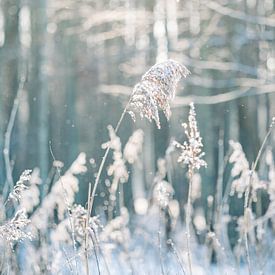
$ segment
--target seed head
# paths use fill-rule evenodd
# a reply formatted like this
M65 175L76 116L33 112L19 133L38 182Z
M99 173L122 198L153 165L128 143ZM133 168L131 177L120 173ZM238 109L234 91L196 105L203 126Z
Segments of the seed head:
M156 64L147 71L142 77L141 81L134 87L132 95L130 100L129 113L135 121L135 116L134 112L138 112L141 117L145 117L151 122L153 119L156 123L158 128L160 128L160 124L158 110L161 109L164 113L168 120L171 114L170 104L173 99L175 95L176 88L179 81L182 77L186 77L190 73L186 67L179 63L171 59L164 62Z
M178 163L179 162L189 165L187 166L192 169L198 169L203 166L207 167L207 163L201 158L204 156L204 152L202 152L203 145L202 143L202 139L200 135L200 133L197 127L196 115L195 108L193 103L190 104L190 109L188 119L188 124L186 123L182 124L183 127L188 140L181 144L177 142L175 142L175 146L181 149L181 154L178 159Z

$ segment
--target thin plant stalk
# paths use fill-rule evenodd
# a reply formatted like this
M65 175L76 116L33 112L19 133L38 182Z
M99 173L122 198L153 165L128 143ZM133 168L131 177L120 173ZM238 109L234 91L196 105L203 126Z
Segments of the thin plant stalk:
M177 261L180 266L181 270L184 275L186 274L185 270L183 266L182 260L172 240L170 239L169 243L168 240L167 243L170 244L171 250L172 248L173 253L176 257Z
M96 244L98 248L99 253L101 256L101 257L103 260L107 274L110 275L110 271L106 260L105 255L104 255L102 250L100 246L99 239L98 241L97 236L94 229L92 228L90 229L93 231L94 235L94 241Z
M252 202L251 192L252 190L252 185L253 175L255 171L262 153L265 145L268 139L271 134L275 121L275 117L272 117L272 122L259 150L255 161L250 172L248 188L245 194L244 211L244 219L248 219L249 210L251 206ZM249 250L248 232L248 228L245 228L244 237L245 242L246 258L248 265L248 270L250 275L252 274L251 262Z
M85 248L86 268L86 274L89 275L88 253L87 246L88 248L88 221L91 214L94 201L95 194L99 183L100 177L102 173L104 165L107 159L108 154L110 150L110 145L108 145L105 151L104 155L100 164L98 172L96 176L95 183L93 187L93 189L89 188L88 197L88 206L86 222L85 229ZM126 106L127 107L125 107L117 124L115 128L115 132L116 134L126 113L128 108L128 102Z
M250 204L250 197L252 180L252 172L253 174L252 170L249 179L249 185L245 194L244 213L244 215L245 223L248 224ZM249 251L248 232L248 228L245 227L244 237L245 245L245 250L246 260L248 265L248 269L249 275L253 274L252 273L250 255Z
M89 275L90 271L89 273L89 264L88 247L88 236L87 231L88 233L89 219L90 215L87 215L85 223L85 230L84 243L85 259L85 266L86 274ZM91 193L91 183L89 183L88 195L89 194ZM90 202L92 201L88 200L88 210L90 207Z
M96 262L97 266L98 274L101 275L101 273L100 268L98 255L96 249L96 243L93 237L94 232L92 232L94 231L90 229L89 232L90 230L90 234L93 245L94 255L95 253Z
M161 274L163 275L165 274L164 269L162 256L161 249L162 248L161 245L161 207L159 207L159 222L158 237L159 254L161 269Z
M66 261L69 267L71 273L73 274L73 267L71 261L70 261L67 253L65 249L63 247L62 249L66 259Z
M190 166L188 173L189 179L188 197L187 201L186 220L186 224L187 242L187 252L188 260L189 274L192 275L192 261L191 257L190 240L190 236L191 218L191 204L192 186L193 174L193 170Z
M67 262L70 262L71 262L75 260L75 258L82 256L80 255L83 255L83 251L79 251L78 253L70 258L68 258ZM100 246L97 247L99 247L99 251L102 256L106 265L106 270L108 275L110 275L111 274L104 257L103 256L103 254L100 248ZM64 263L56 273L57 274L63 273L62 272L62 271L66 266L67 263L65 265ZM92 248L87 249L90 251L94 249ZM98 240L94 240L96 241L97 244L98 242Z

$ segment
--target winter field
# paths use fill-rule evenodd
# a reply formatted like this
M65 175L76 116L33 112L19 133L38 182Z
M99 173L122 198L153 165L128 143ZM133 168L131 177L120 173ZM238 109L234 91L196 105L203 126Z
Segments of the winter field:
M0 274L61 274L108 275L133 274L142 275L275 274L275 157L274 153L275 129L275 77L275 32L274 1L266 0L225 1L173 0L138 1L132 0L97 1L43 0L1 0L0 6Z

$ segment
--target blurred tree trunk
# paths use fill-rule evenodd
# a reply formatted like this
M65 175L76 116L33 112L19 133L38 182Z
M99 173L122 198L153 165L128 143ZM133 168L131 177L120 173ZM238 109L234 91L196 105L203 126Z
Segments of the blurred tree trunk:
M76 68L78 68L77 63L76 53L77 45L77 41L74 36L70 35L72 36L65 37L65 52L64 50L65 56L65 68L66 72L64 81L65 81L66 102L65 115L65 132L64 139L66 142L65 158L66 162L70 163L76 158L78 151L78 140L77 131L78 127L75 114L76 110L76 95L77 85Z
M38 0L34 1L31 1L31 21L32 39L31 52L30 77L29 97L30 113L31 113L29 125L29 145L31 157L33 159L32 164L33 168L37 163L41 171L41 178L45 180L48 172L49 152L49 138L48 127L49 105L47 81L47 57L46 53L47 35L47 17L46 12L47 4L46 0ZM43 197L43 186L41 191ZM37 152L39 156L36 156Z
M19 21L19 0L8 1L10 0L3 0L1 3L1 7L3 12L4 26L4 43L0 51L1 66L0 73L0 88L1 86L0 95L0 150L1 154L0 161L0 182L3 183L4 181L4 168L3 155L2 155L4 143L4 136L12 107L18 88L18 64L20 56L19 37L19 31L18 27ZM12 149L11 154L14 153Z

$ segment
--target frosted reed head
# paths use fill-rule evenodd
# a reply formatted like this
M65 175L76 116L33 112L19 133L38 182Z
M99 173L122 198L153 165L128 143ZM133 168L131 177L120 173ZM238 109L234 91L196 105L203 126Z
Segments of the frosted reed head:
M171 114L170 104L173 99L175 95L177 85L179 81L182 77L187 77L190 73L187 68L178 62L170 59L164 62L156 64L147 71L142 77L141 81L135 85L130 101L128 110L133 119L135 120L135 113L139 113L141 117L145 117L151 122L153 119L156 123L158 128L161 128L159 119L159 115L158 111L162 110L168 120Z

